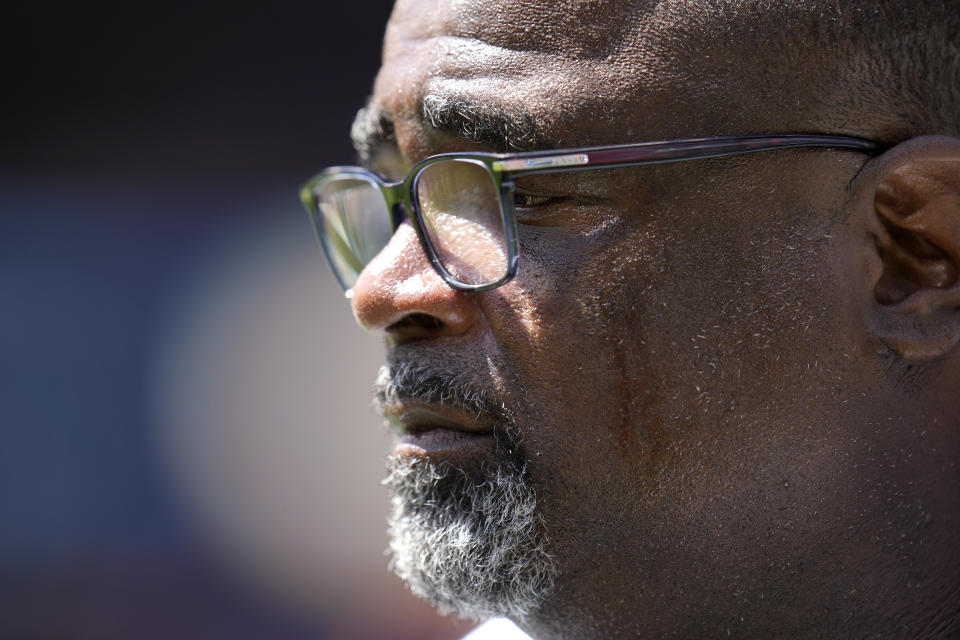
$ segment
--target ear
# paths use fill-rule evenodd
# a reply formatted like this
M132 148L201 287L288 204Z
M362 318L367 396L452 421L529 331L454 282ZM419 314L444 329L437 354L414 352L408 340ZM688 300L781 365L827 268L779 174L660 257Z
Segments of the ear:
M931 136L912 140L893 148L876 161L872 206L868 227L873 238L877 268L872 269L873 325L878 338L904 359L927 360L937 358L954 349L960 341L960 139Z

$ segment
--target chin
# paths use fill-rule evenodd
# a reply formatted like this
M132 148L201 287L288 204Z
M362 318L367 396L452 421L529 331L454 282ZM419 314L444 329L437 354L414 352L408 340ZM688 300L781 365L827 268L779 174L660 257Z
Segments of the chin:
M485 465L468 473L456 465L414 456L395 456L390 459L389 474L384 483L391 488L393 510L389 523L391 568L418 595L431 602L441 613L479 620L500 616L522 621L538 610L555 590L556 565L546 552L543 520L537 510L536 496L526 479L523 469L508 461L498 466Z

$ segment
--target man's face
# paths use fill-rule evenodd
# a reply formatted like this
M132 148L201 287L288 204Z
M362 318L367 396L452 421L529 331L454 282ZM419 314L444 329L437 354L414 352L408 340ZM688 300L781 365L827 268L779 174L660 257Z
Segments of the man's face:
M738 158L530 177L518 180L521 259L519 275L505 286L483 293L454 292L434 273L407 223L364 272L354 289L353 308L361 324L387 335L390 363L449 377L484 396L497 418L475 418L429 394L386 402L391 419L423 434L401 438L395 455L459 465L477 479L514 460L534 491L547 549L559 568L555 592L530 624L611 630L641 619L646 630L711 627L747 614L763 601L779 600L780 624L811 615L791 601L799 593L822 589L823 599L842 598L865 579L855 571L837 581L838 566L856 566L873 551L864 547L866 525L880 520L883 497L908 480L874 462L876 425L864 411L858 386L865 350L849 310L843 228L837 224L846 187L865 159L850 152L788 150ZM685 20L699 14L674 3L400 1L392 19L371 106L393 120L395 142L373 154L375 169L399 178L410 165L434 153L490 149L490 139L469 140L470 122L494 123L505 113L537 130L506 143L521 149L537 138L557 147L624 143L685 137L817 130L819 125L775 99L763 110L748 108L759 85L769 89L769 61L748 56L749 46L728 35L705 46ZM461 113L459 134L431 124L424 104ZM507 454L493 445L506 421L514 438ZM895 527L888 519L869 539L885 540ZM496 436L461 437L444 432L492 430Z

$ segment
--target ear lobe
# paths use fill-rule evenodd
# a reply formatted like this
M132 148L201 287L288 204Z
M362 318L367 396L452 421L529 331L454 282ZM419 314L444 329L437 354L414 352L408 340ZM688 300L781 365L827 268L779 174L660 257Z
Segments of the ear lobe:
M952 138L936 138L929 144L906 143L903 151L892 150L890 161L880 173L873 201L874 222L872 226L874 242L881 268L873 287L873 298L878 305L875 328L881 339L902 357L910 359L928 359L940 356L960 343L960 140Z

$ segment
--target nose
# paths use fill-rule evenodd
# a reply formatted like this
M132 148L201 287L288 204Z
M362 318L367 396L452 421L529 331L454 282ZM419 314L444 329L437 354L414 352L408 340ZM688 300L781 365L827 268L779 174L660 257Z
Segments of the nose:
M364 269L353 288L352 306L355 317L361 326L370 331L383 333L395 343L427 338L466 334L478 319L478 310L471 294L453 289L434 270L409 222L405 222L397 230L388 244Z

